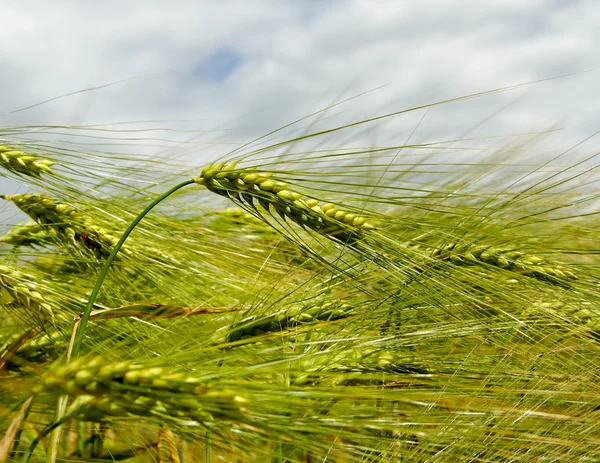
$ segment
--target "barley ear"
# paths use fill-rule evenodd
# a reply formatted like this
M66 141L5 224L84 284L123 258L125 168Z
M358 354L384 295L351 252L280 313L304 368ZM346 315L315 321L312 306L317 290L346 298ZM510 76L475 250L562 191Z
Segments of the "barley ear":
M32 284L29 277L7 266L0 264L0 298L7 298L10 302L14 302L39 314L44 318L48 317L53 318L54 314L52 307L43 295L38 292Z
M0 166L13 173L22 174L37 178L41 178L41 174L54 174L50 167L55 164L53 161L30 154L25 153L22 151L4 145L0 145Z
M250 316L232 325L229 329L227 336L227 341L232 342L253 337L262 335L266 333L282 331L300 325L332 321L350 317L357 313L352 306L341 301L337 301L296 307L262 316Z
M288 184L277 180L273 173L267 172L261 172L254 169L236 169L234 164L224 165L208 165L194 181L198 184L205 186L208 190L230 199L242 207L248 207L255 210L260 206L271 214L290 220L303 228L307 228L329 238L345 243L350 243L362 238L362 233L376 228L366 217L362 217L343 210L331 203L323 204L291 189Z
M452 243L441 246L425 247L415 241L411 241L406 244L413 250L421 249L428 255L437 260L448 261L457 266L472 265L488 265L561 286L569 287L568 280L577 280L577 276L572 270L560 265L546 261L541 258L513 250L490 246L474 245L462 243Z
M0 198L10 201L39 224L53 231L64 238L67 242L94 254L98 258L107 255L118 240L115 236L92 219L69 204L64 203L42 194L16 194L14 195L0 195ZM123 253L128 254L128 250L124 248Z
M32 222L24 224L19 224L12 227L4 236L0 237L0 243L3 243L14 246L43 246L56 241L57 237L53 230L44 227L35 222Z

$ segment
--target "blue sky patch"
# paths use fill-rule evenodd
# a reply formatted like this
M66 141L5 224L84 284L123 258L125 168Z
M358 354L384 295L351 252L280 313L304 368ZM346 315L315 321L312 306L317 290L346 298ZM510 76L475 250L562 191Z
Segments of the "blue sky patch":
M224 80L242 64L244 58L237 52L230 48L221 48L214 51L199 63L194 70L194 74L198 79L214 82L219 82Z

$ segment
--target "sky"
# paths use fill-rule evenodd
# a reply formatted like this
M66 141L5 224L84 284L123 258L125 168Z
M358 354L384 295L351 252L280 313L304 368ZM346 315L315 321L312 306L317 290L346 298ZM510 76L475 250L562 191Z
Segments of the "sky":
M380 124L368 135L382 144L411 136L419 142L475 134L479 136L500 135L560 128L556 146L567 147L600 130L600 2L596 0L503 0L482 2L478 0L412 0L186 1L168 2L155 0L85 2L28 0L1 4L0 50L0 127L28 124L77 125L140 121L137 126L181 129L188 132L161 132L159 137L195 141L189 155L201 161L205 153L228 150L227 145L211 145L211 141L245 142L339 101L356 97L334 108L331 123L349 121L478 92L571 74L575 75L526 86L513 91L443 106ZM161 150L158 142L149 152Z

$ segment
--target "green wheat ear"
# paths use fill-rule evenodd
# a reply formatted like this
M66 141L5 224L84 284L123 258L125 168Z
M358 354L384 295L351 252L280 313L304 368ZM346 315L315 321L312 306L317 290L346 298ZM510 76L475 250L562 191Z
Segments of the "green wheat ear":
M227 341L232 342L261 335L266 333L282 331L303 324L314 324L320 321L330 321L337 320L353 316L357 313L354 307L340 301L333 301L331 302L324 302L311 305L295 307L290 309L282 310L262 316L253 315L245 318L229 327L227 335Z
M248 401L231 390L212 387L203 380L188 373L170 370L163 367L149 366L129 361L111 362L100 356L94 357L80 357L67 365L56 365L48 370L31 390L35 394L57 394L68 393L75 397L84 398L76 413L79 418L89 421L100 421L109 416L158 416L164 419L176 416L175 420L204 422L216 419L243 420L246 412L244 404Z
M4 145L0 145L0 166L11 172L26 175L37 178L41 178L41 174L54 174L50 167L55 164L54 161L36 156Z
M31 282L31 277L5 265L0 264L0 303L3 299L11 302L15 302L20 305L35 312L37 314L41 314L43 318L49 317L53 319L54 315L52 307L43 295L35 289Z
M30 222L25 224L19 224L12 227L4 236L0 237L0 243L3 243L14 246L41 246L55 242L58 238L54 231L35 222Z
M305 228L310 229L322 235L344 243L350 243L361 239L363 233L374 229L368 218L343 210L331 203L322 204L319 200L309 198L291 189L288 184L277 180L271 172L261 172L254 169L236 169L236 164L226 164L210 165L201 171L200 176L194 179L195 183L206 186L208 190L230 199L242 207L249 207L259 212L258 205L272 214L278 214L283 220L288 219Z
M570 269L545 260L537 256L529 255L519 251L497 247L480 245L474 245L466 243L453 243L442 245L435 245L431 247L426 247L414 240L406 244L414 250L421 249L435 259L448 261L457 266L489 265L555 284L568 286L567 281L577 279L577 275Z
M51 229L70 243L92 252L98 257L106 255L119 239L98 224L91 218L82 213L72 206L58 201L46 195L40 194L16 194L14 195L0 195L0 198L13 202L16 206L38 223ZM128 252L127 248L123 250L124 254Z

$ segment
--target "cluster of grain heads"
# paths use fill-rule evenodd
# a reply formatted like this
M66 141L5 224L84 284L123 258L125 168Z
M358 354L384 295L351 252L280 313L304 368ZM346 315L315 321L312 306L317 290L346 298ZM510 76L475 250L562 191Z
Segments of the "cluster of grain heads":
M55 163L51 160L42 158L4 145L0 145L0 166L11 172L31 176L36 178L40 178L41 174L54 174L50 167Z
M16 354L20 358L25 359L30 362L34 362L47 361L49 356L56 351L60 352L62 350L66 349L68 345L68 340L65 336L65 334L58 330L47 330L26 341L19 349Z
M12 227L4 236L0 237L0 243L3 243L14 246L43 246L49 244L55 243L57 239L56 233L54 231L35 222L31 222L24 224L19 224Z
M227 341L231 342L262 335L266 333L281 331L303 324L313 324L318 321L331 321L346 318L356 314L356 312L352 306L341 301L337 301L296 307L261 316L250 316L232 325L228 330Z
M595 338L600 340L600 310L596 307L590 307L586 307L580 308L573 313L573 317L577 323L583 324Z
M100 422L106 421L112 417L128 417L135 416L140 417L157 418L164 422L182 425L196 426L200 423L208 423L215 420L215 415L204 410L201 401L191 399L183 400L174 400L168 397L161 399L155 397L129 393L101 395L84 394L77 395L67 414L81 421ZM205 399L210 400L210 396Z
M249 207L256 211L259 204L266 211L278 214L283 220L288 219L305 228L310 229L320 234L345 243L353 242L361 238L361 233L375 228L368 218L343 210L330 203L324 204L315 199L308 198L301 194L290 189L288 184L277 180L268 172L260 172L254 169L236 169L236 164L232 163L227 165L221 164L207 166L194 181L213 192L230 199L243 206Z
M101 357L88 358L80 357L68 365L57 365L49 369L31 391L35 394L49 393L58 394L70 394L79 399L70 412L81 419L92 421L100 421L110 416L139 416L156 417L181 424L197 425L218 419L243 422L246 412L244 404L247 400L232 391L210 387L202 380L182 372L174 372L162 367L148 367L138 363L126 361L118 362L109 362Z
M13 202L16 206L38 223L51 229L71 243L92 253L97 257L107 255L119 239L102 227L94 220L79 211L71 205L57 201L47 195L39 194L16 194L14 195L0 195L3 199ZM123 252L127 253L126 247Z
M34 326L21 333L14 333L4 339L0 338L0 371L9 363L14 363L12 358L17 351L29 340L37 334L38 334L41 329L40 325Z
M37 285L34 284L31 277L0 263L0 307L11 305L22 306L32 311L27 315L40 316L43 318L54 318L54 313L51 305L37 289Z
M387 373L392 378L397 378L397 375L408 375L431 374L433 370L427 367L405 352L373 347L363 347L352 349L344 350L328 355L313 357L301 362L300 373L294 378L294 384L301 385L310 383L315 384L325 381L330 385L365 384L381 384L384 379L381 375Z
M487 265L518 273L527 276L565 286L568 281L577 279L575 273L565 267L548 262L539 257L528 255L519 251L497 247L480 245L475 245L468 243L452 243L437 247L429 247L415 241L411 241L406 245L414 250L422 251L436 260L446 260L457 266L472 265Z
M588 301L568 301L558 300L546 300L536 301L529 305L522 315L524 319L540 320L545 324L554 323L559 327L566 332L577 332L582 329L586 332L590 333L595 339L600 339L600 309L595 303ZM573 330L572 323L579 328Z

